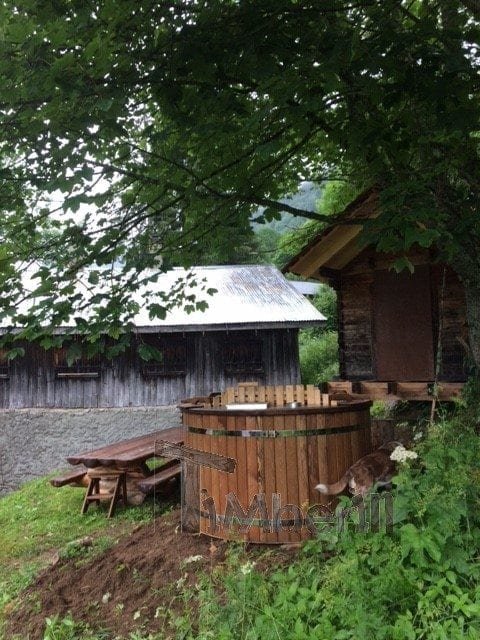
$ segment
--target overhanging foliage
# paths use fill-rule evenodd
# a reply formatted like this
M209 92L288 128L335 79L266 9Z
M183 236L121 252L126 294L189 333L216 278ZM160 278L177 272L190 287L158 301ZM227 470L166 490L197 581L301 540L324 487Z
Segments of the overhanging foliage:
M196 262L206 249L227 247L234 235L246 231L252 211L263 205L266 219L288 208L278 200L304 179L318 181L342 176L360 184L376 183L382 188L382 214L366 230L380 250L406 252L413 243L437 247L441 258L449 260L466 284L472 349L480 342L480 309L474 303L480 287L478 120L479 116L479 17L476 2L453 0L365 0L322 3L291 0L244 1L88 2L5 2L1 6L0 80L1 258L3 312L12 312L19 300L18 268L36 258L48 266L41 270L46 305L51 305L61 291L66 307L73 304L72 283L84 267L99 269L114 262L123 266L110 281L112 292L90 320L88 330L122 325L128 318L128 293L137 286L137 271L167 267L170 261L186 265ZM291 209L291 213L322 220L322 215ZM58 202L58 213L52 214L52 201Z

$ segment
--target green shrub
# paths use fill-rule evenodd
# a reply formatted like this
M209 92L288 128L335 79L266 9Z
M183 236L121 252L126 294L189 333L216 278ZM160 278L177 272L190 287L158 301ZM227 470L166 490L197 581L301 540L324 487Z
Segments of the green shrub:
M305 331L300 334L299 349L301 376L303 384L317 384L331 379L338 374L338 350L337 333L334 331L326 331L318 337L310 331Z
M313 305L326 317L326 324L320 329L314 329L313 332L319 335L325 331L337 331L338 327L338 321L337 304L338 304L336 291L332 288L326 285L322 285L320 291L313 300Z
M299 349L301 376L303 384L318 384L330 380L337 375L339 370L338 359L337 312L337 299L336 292L328 286L323 286L320 292L315 298L312 303L327 318L325 326L300 331L299 340Z

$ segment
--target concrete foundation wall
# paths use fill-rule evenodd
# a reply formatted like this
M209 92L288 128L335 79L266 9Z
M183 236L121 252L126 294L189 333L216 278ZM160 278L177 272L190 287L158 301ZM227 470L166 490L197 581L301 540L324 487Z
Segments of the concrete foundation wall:
M5 494L17 488L26 481L45 475L54 470L70 468L65 456L102 446L120 440L145 434L153 431L181 425L181 414L175 406L160 406L113 409L23 409L0 411L0 495Z

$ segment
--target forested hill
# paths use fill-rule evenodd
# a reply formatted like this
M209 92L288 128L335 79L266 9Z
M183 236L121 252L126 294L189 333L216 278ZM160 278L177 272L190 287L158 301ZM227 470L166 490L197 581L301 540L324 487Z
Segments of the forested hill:
M303 209L309 211L317 211L317 203L321 196L322 192L322 187L311 182L302 182L299 187L298 191L293 195L281 199L280 202L287 204L296 208ZM306 222L306 218L294 216L287 212L283 212L280 219L263 224L253 223L254 232L266 227L272 229L281 235L290 230L300 227ZM260 208L257 215L261 213L264 209Z
M296 238L296 233L292 233L304 225L307 219L283 212L279 219L264 223L246 222L233 227L230 223L225 228L229 241L224 243L220 246L212 244L210 234L204 237L201 243L197 243L197 255L195 261L198 265L245 264L274 264L281 267L300 249L305 239L304 234ZM296 208L308 211L317 211L317 204L322 194L322 188L312 182L304 182L299 185L297 193L279 200ZM259 208L256 213L252 215L252 221L261 216L263 209ZM176 263L170 255L169 266L177 266L182 263ZM293 244L289 234L295 235L295 240Z

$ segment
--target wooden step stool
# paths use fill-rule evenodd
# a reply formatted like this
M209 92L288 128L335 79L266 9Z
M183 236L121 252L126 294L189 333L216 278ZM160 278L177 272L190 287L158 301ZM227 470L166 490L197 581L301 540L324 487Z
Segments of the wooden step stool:
M127 495L126 472L114 470L106 472L105 471L97 472L91 469L88 473L89 482L82 507L81 513L85 514L91 502L95 502L99 505L101 501L109 501L109 508L107 518L111 518L115 511L116 503L121 499L126 506L127 502ZM107 478L116 478L113 493L100 492L100 481Z

